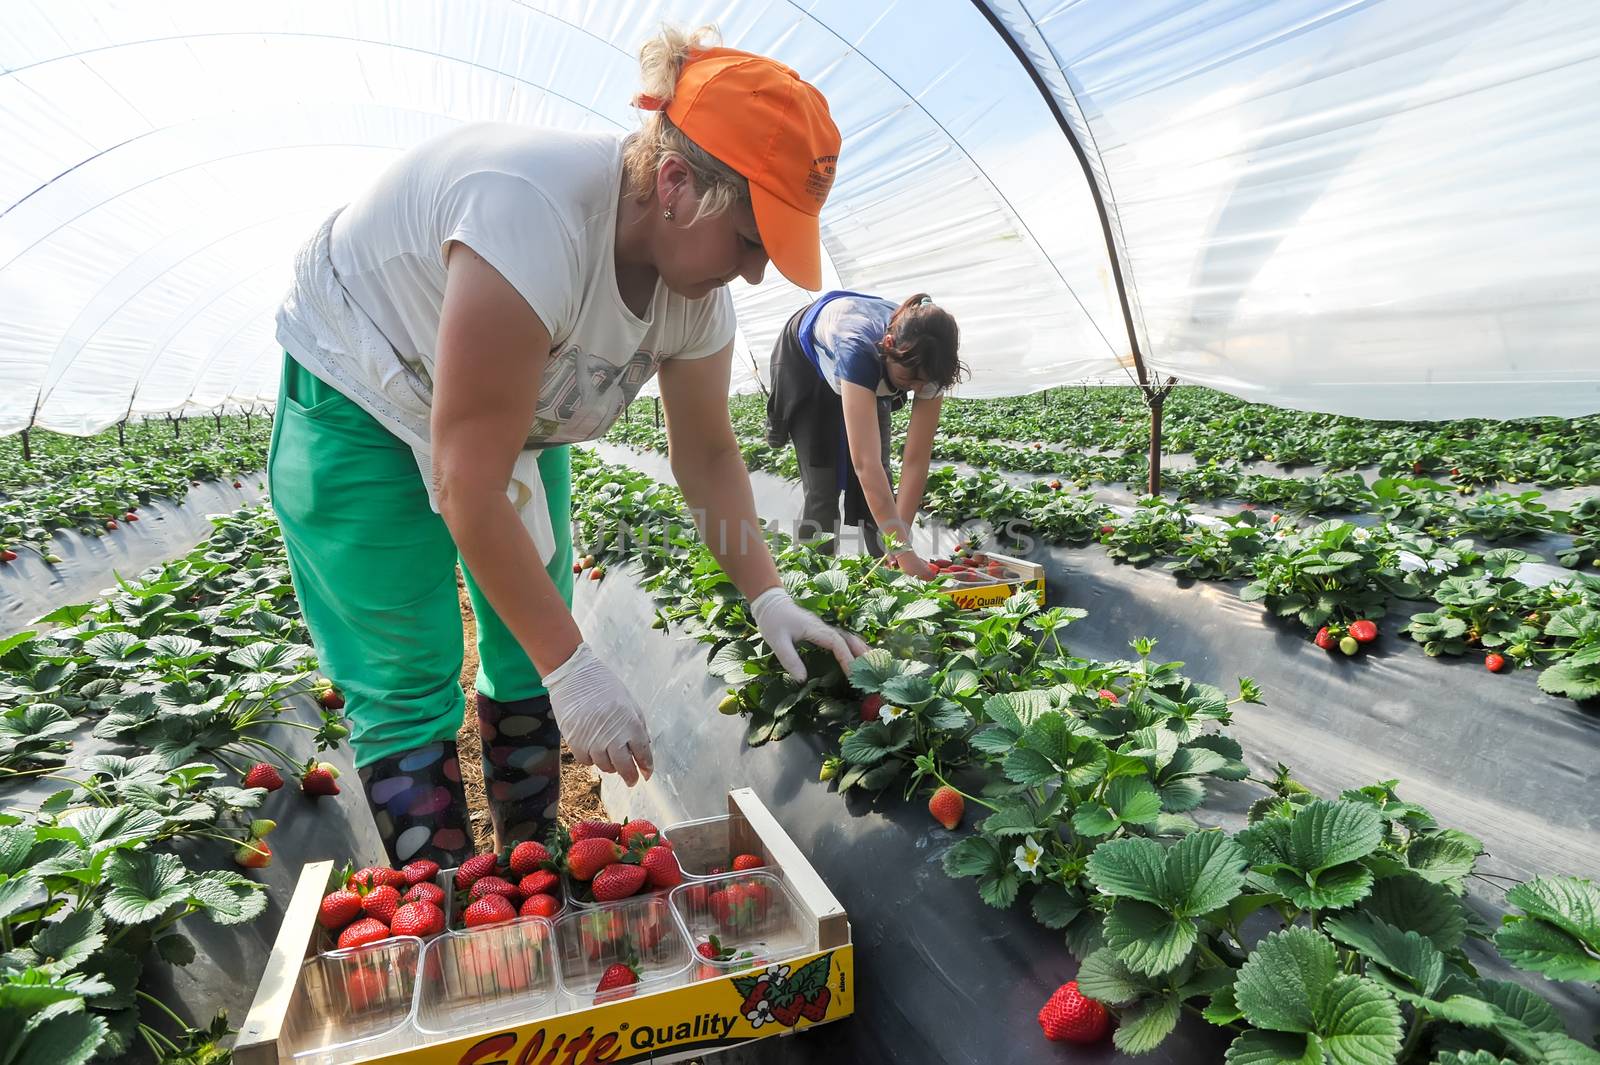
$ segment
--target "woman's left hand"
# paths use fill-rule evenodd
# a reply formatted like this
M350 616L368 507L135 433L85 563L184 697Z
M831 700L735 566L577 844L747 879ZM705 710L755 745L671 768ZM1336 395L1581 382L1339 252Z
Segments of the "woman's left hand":
M782 587L773 587L760 595L750 603L751 613L764 639L792 679L798 682L805 681L807 674L796 647L797 642L804 641L830 650L847 674L855 657L866 652L867 646L858 636L830 626L815 614L799 606Z

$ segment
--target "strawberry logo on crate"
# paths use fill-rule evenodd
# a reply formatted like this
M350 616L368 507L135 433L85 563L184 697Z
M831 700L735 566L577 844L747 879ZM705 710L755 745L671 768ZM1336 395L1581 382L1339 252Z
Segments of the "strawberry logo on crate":
M756 975L737 977L730 981L741 997L740 1013L755 1030L773 1022L785 1028L794 1028L802 1019L815 1023L825 1018L832 993L827 986L833 957L830 953L820 956L793 972L788 965L775 965Z

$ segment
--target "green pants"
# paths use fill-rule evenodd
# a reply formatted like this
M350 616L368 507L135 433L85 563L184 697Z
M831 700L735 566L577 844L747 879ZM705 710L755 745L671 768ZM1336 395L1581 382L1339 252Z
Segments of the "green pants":
M272 503L282 527L292 580L323 671L343 691L357 766L454 737L463 723L463 632L456 578L459 555L442 517L433 511L411 448L350 400L286 356L268 464ZM546 693L543 682L522 648L495 613L462 562L477 628L478 692L508 703ZM570 606L572 595L569 448L545 450L538 463L556 538L556 550L546 570Z

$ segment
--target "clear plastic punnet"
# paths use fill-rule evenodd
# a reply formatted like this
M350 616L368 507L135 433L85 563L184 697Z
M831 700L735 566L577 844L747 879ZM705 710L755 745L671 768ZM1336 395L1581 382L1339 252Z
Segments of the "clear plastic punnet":
M688 983L690 955L682 930L673 916L667 897L659 894L600 905L592 909L571 911L555 921L557 969L564 1010L581 1009ZM628 966L634 978L602 990L601 981L616 966Z
M702 879L721 875L731 869L732 861L736 857L730 832L730 818L726 815L682 821L662 828L662 836L671 843L687 879ZM769 864L767 854L758 854L765 864Z
M423 954L416 994L415 1029L429 1036L488 1029L503 1024L520 1023L558 1012L553 948L554 926L544 918L523 918L511 922L443 935L428 945Z
M283 1039L288 1058L299 1065L328 1065L405 1046L411 1037L409 1020L423 942L415 937L396 937L366 946L318 954L306 959L285 1019Z
M809 953L816 949L816 928L784 882L773 873L754 871L689 882L673 890L669 900L692 952L692 980L711 979Z

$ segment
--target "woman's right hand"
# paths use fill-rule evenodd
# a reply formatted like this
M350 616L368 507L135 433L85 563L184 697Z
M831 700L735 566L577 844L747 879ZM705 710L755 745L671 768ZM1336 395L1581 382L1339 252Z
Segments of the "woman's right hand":
M908 550L896 554L894 558L899 568L903 571L925 581L932 580L936 575L930 564L914 551Z
M601 771L618 773L631 788L641 776L649 780L653 767L648 730L642 712L624 685L585 643L580 643L568 660L544 678L554 715L565 742L580 763L596 765Z

